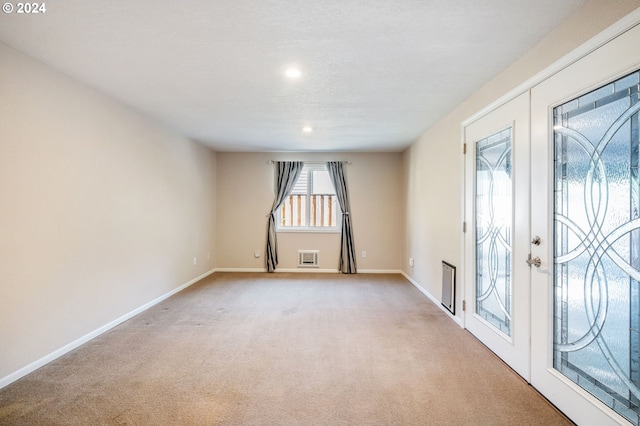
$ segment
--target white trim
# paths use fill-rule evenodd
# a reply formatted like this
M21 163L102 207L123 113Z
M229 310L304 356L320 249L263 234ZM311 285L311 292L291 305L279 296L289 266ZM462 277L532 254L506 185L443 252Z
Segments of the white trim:
M323 164L326 165L326 163L331 162L342 162L347 164L348 165L352 164L353 163L349 160L328 160L324 161L303 161L306 166L307 164L314 165L319 165ZM266 162L269 164L274 164L275 162L282 161L288 161L286 160L270 160ZM275 151L273 152L292 153L289 151ZM303 154L307 154L305 153L303 152Z
M529 90L588 55L599 48L628 31L640 23L640 7L629 14L556 61L487 106L462 122L463 127L468 125L510 101Z
M214 273L215 268L205 273L170 291L124 315L85 335L43 357L12 373L0 379L0 389L5 387L32 372L73 350L124 322L139 314L199 281Z
M461 137L462 141L460 148L463 153L461 156L462 168L462 189L461 193L462 219L462 223L460 224L461 250L462 267L460 271L456 271L457 276L457 280L462 284L458 286L458 293L462 301L461 308L467 298L466 290L467 270L467 236L466 232L472 232L470 229L470 218L467 218L467 181L468 177L467 156L475 156L469 150L476 147L466 146L466 126L461 123ZM460 321L461 327L466 329L466 313L461 310L461 317ZM458 307L454 300L454 307Z
M277 268L275 272L299 273L339 273L338 269L320 269L316 267L308 268L310 267L301 267L297 268Z
M401 273L408 281L428 298L462 328L464 327L462 320L456 316L452 315L441 303L439 300L438 300L426 290L416 281L403 271Z
M358 273L369 274L398 274L402 275L403 273L401 270L397 269L358 269Z
M337 269L329 269L307 268L277 268L275 272L300 273L342 273ZM369 274L398 274L405 275L402 271L398 269L358 269L358 273ZM266 268L215 268L216 272L266 272Z
M304 164L303 169L314 171L328 171L327 164L327 162L317 162L303 161Z
M217 268L216 267L215 272L267 272L265 268Z
M319 227L321 226L313 227L280 227L276 229L277 234L292 233L304 233L319 234L317 233L326 234L341 234L341 226L331 227Z

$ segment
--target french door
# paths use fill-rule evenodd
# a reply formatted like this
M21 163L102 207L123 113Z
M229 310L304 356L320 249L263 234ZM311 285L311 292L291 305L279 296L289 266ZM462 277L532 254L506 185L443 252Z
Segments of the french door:
M465 127L466 159L466 214L468 224L465 236L465 287L466 307L464 319L465 327L528 381L530 373L530 291L529 268L523 260L528 255L529 222L529 94L525 93Z
M531 232L540 236L540 244L531 246L532 256L540 262L531 272L531 356L531 384L579 425L640 424L640 229L639 134L640 28L635 27L531 89Z

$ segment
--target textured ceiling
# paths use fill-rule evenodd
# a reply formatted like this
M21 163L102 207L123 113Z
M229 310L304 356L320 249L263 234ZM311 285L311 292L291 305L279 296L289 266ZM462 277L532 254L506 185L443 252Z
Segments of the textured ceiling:
M46 3L46 13L37 15L0 14L0 40L5 43L137 109L189 137L224 151L399 151L539 41L545 35L587 1L583 0L204 0L175 1L157 0L57 0ZM304 74L297 80L286 79L284 72L289 65L298 65ZM310 133L301 132L306 125L315 129Z

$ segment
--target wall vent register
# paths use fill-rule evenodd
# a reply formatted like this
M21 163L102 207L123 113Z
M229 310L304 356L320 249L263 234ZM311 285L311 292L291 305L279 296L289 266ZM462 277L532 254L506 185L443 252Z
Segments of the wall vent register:
M444 261L442 263L442 305L455 315L455 291L456 271L456 267Z

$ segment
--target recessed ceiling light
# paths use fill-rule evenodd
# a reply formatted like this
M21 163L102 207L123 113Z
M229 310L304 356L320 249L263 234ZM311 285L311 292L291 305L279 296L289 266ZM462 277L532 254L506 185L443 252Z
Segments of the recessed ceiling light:
M292 79L296 78L300 78L302 74L301 70L299 68L291 67L285 71L285 75L289 78L293 78Z
M303 127L302 131L306 133L310 133L314 130L309 126L304 126L306 127Z

